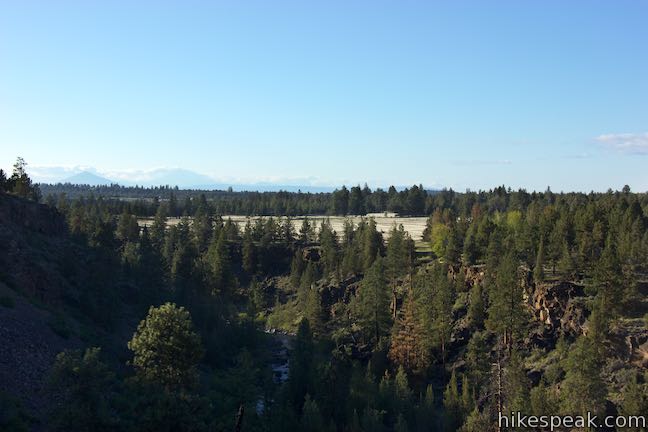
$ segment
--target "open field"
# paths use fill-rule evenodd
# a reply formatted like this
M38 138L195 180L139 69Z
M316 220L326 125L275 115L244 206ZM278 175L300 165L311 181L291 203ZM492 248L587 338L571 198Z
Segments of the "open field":
M369 214L363 218L374 218L378 230L387 238L390 231L394 225L402 224L404 228L415 241L420 241L427 222L427 217L401 217L388 213L381 213L377 214ZM308 216L309 221L314 222L319 227L324 220L328 219L332 227L336 232L341 233L343 230L344 221L348 219L358 224L362 218L361 216ZM238 224L241 230L249 220L253 221L259 218L267 218L267 216L257 216L223 215L223 220L229 219ZM303 223L304 216L297 216L290 218L297 232ZM154 220L150 218L143 218L138 222L143 226L150 226ZM176 225L180 220L180 218L168 218L168 225Z

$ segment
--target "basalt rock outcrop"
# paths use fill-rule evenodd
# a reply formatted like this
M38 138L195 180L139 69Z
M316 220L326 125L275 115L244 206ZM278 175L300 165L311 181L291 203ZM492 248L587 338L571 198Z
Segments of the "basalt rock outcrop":
M584 300L584 287L581 285L565 281L550 283L543 283L536 286L529 300L534 314L537 320L547 326L549 330L557 336L564 335L571 335L576 336L584 333L585 329L584 325L589 313L585 307Z

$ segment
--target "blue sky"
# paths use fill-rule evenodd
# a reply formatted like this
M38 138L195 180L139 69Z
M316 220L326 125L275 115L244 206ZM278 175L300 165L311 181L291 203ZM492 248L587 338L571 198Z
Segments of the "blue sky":
M419 183L465 189L491 188L500 184L539 190L604 190L629 184L636 191L648 191L648 1L439 2L405 1L237 1L68 2L6 1L0 2L0 166L10 167L17 155L24 156L36 174L52 167L89 167L114 178L134 178L158 167L179 167L229 181L267 181L331 185L369 182L372 186Z

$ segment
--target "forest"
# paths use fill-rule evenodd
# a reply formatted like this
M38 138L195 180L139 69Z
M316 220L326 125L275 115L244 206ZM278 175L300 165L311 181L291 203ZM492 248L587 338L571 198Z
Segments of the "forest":
M0 322L11 333L8 316L29 304L51 317L46 325L67 349L52 355L34 390L14 395L10 385L0 387L0 430L93 431L497 431L499 415L520 411L528 415L560 415L639 416L648 413L648 194L632 192L628 186L603 193L567 193L514 191L502 186L484 192L427 191L420 185L402 189L339 188L330 193L199 191L168 188L93 187L80 185L33 185L20 159L9 176L0 170ZM340 233L328 223L314 224L306 217L298 230L289 222L292 215L363 215L386 211L429 218L422 239L412 238L401 225L381 234L370 215L356 224L349 219ZM251 220L241 228L225 215L269 215ZM142 217L154 217L152 226L140 226ZM170 217L182 217L178 224L169 225ZM11 363L0 357L0 370ZM647 430L641 426L622 430Z

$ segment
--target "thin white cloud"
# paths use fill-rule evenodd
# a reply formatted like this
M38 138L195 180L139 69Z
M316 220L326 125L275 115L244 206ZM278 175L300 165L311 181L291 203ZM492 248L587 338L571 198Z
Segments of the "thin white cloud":
M611 149L630 154L648 154L648 132L643 133L632 133L610 134L604 134L596 137L596 141Z

